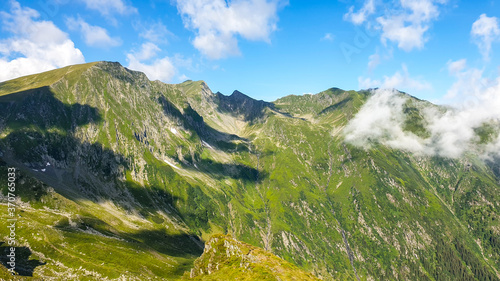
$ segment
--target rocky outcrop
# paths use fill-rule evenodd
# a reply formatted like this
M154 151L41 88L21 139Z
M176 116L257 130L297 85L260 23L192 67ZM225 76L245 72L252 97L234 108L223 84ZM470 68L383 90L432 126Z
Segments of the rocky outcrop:
M195 261L194 266L190 273L190 279L199 280L298 280L304 281L313 280L319 280L311 274L304 272L297 267L282 259L260 248L239 241L228 235L214 235L206 244L202 256Z

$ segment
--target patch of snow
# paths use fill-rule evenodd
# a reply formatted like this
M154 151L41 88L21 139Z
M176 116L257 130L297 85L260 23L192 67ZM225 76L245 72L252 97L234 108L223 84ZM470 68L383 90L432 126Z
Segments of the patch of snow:
M177 135L178 133L178 131L174 128L170 128L170 130L173 134Z
M341 180L337 185L335 190L338 189L343 182Z
M213 149L213 147L203 140L202 139L202 144L207 147L211 149Z
M46 170L45 168L40 170L43 172L47 171Z
M181 168L178 167L173 163L166 159L164 159L164 163L165 162L172 167L179 170Z
M36 169L32 169L33 171L38 172L38 170Z
M46 165L46 166L50 166L51 165L48 161Z

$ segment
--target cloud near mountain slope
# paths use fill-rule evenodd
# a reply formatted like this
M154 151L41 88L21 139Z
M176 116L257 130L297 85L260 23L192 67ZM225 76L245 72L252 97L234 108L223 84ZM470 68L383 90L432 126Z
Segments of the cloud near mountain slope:
M350 122L345 129L346 140L358 146L368 147L377 142L391 147L425 155L436 155L454 158L458 158L468 151L472 151L486 158L500 155L500 136L497 128L500 120L500 78L489 82L483 79L473 79L475 84L474 91L464 91L459 87L473 70L462 70L456 83L454 97L462 102L448 107L427 107L419 109L419 114L424 120L423 124L428 134L426 137L419 136L410 131L404 129L405 121L408 117L405 113L405 104L410 98L393 89L378 89L373 91L373 95ZM486 141L482 141L477 131L489 125L492 129L487 132Z

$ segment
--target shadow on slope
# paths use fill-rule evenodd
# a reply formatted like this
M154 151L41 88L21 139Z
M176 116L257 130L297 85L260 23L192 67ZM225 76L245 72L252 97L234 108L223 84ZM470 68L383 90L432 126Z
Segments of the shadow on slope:
M219 146L223 149L225 144L231 146L231 141L249 141L246 139L238 136L234 134L230 134L219 131L211 127L205 123L203 117L198 114L189 104L186 104L185 108L183 109L183 113L172 103L162 95L159 96L158 101L162 107L164 114L175 120L187 129L191 130L197 133L200 137L213 142L222 144Z
M32 277L34 271L36 267L45 265L46 263L41 262L35 259L30 259L31 254L32 254L31 250L27 247L13 247L15 250L15 268L14 270L18 275L28 277ZM5 242L0 242L0 263L8 269L12 267L7 263L10 262L10 257L7 256L11 254L11 247L6 245L4 246Z
M160 187L149 188L115 180L121 173L120 166L128 171L130 159L114 152L101 144L82 141L73 135L77 126L101 122L102 118L96 108L81 104L68 105L55 98L49 87L43 87L0 97L0 109L3 114L3 131L9 132L7 136L0 140L2 150L12 147L12 151L5 151L1 156L10 165L14 164L22 168L22 174L30 175L53 188L62 195L72 200L89 199L97 203L108 200L112 201L115 205L128 210L131 205L128 200L130 192L136 201L132 206L140 211L147 217L158 211L174 212L183 220L182 214L189 216L191 212L196 212L198 207L191 204L183 205L182 211L176 207L176 203L180 198ZM144 233L136 235L137 239L144 237L143 241L154 243L154 239L166 239L176 245L186 245L191 240L197 251L184 246L186 254L201 255L200 247L192 240L200 239L184 235L170 236L160 233ZM193 187L175 174L171 168L167 168L167 174L162 176L174 179L169 183L182 194L184 186L199 189L199 187ZM42 190L28 189L38 194L19 194L25 200L38 200L46 193ZM168 255L176 255L175 251L167 251L165 247L157 249ZM93 222L98 226L106 223L94 219ZM20 178L27 178L18 171ZM181 246L177 252L183 251ZM48 164L48 158L52 163Z
M233 163L222 163L213 161L209 159L202 159L196 163L199 169L213 175L217 178L220 179L226 176L236 180L241 180L245 182L260 182L269 175L265 172L245 165ZM197 169L195 167L191 166L184 165L185 169L193 170Z
M167 232L165 228L149 229L145 230L143 229L132 232L125 232L117 230L107 223L96 217L90 215L80 216L79 221L75 222L71 226L67 221L58 224L54 227L65 232L77 233L83 231L89 233L94 233L98 232L102 235L123 239L135 249L139 249L143 251L149 251L153 250L171 257L178 257L189 258L193 256L200 256L203 251L203 242L196 236L183 233L172 234Z
M91 123L99 123L103 121L97 109L88 105L76 104L69 105L62 102L56 98L48 86L42 87L0 96L0 112L2 112L1 120L7 124L10 129L17 129L36 126L41 130L54 129L54 128L63 130L73 132L76 127ZM0 127L0 133L5 128Z
M220 111L226 113L230 114L236 117L242 116L244 121L252 122L265 116L265 108L274 109L274 104L260 100L256 100L236 90L230 96L226 96L218 92L216 93L217 101L218 106Z
M352 104L353 97L349 96L348 97L334 104L327 107L321 111L318 115L320 115L341 109L348 106L348 105Z

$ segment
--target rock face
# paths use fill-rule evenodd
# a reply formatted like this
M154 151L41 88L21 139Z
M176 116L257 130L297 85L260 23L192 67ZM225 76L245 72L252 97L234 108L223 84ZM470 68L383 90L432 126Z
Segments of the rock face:
M255 100L240 92L236 90L230 96L226 96L218 92L216 94L219 107L220 110L236 116L240 116L245 121L253 121L256 119L260 119L264 117L266 108L270 109L274 109L274 104L260 100L259 101Z
M259 247L323 280L499 280L500 262L500 194L499 161L494 159L486 163L472 154L457 159L417 156L377 144L365 150L344 142L343 129L372 94L368 91L349 91L333 88L314 95L288 96L271 103L254 100L238 91L229 96L213 93L204 81L189 81L174 85L148 80L143 73L129 70L116 63L99 62L67 67L0 83L0 182L2 207L7 207L7 167L16 167L18 233L18 247L23 250L26 266L35 278L128 279L132 280L181 278L203 252L204 243L215 233L231 234L234 239ZM240 262L231 267L234 273L256 267L275 274L284 264L269 257L270 265L254 263L261 255L248 255L233 238L218 236L223 243L230 254ZM427 134L419 112L432 104L406 96L404 129L423 137ZM222 272L211 262L193 271L202 278L211 278L207 271ZM210 245L203 259L219 258ZM0 228L1 242L8 236L7 228ZM477 138L487 140L492 128Z
M298 280L319 280L311 274L301 270L296 266L279 258L272 254L261 249L239 241L228 235L219 235L212 236L206 243L203 254L194 263L194 268L191 269L190 278L196 280Z

